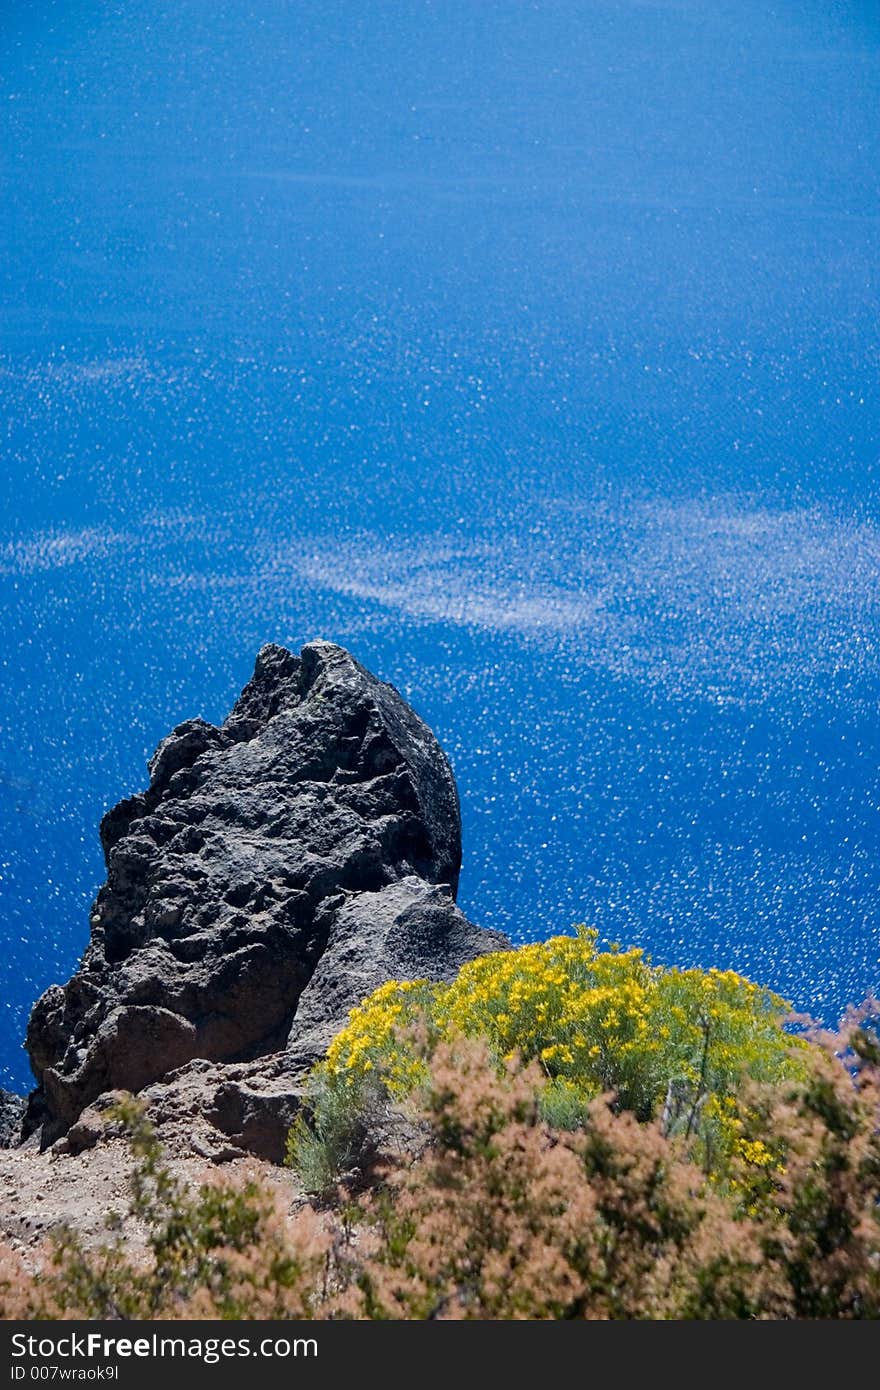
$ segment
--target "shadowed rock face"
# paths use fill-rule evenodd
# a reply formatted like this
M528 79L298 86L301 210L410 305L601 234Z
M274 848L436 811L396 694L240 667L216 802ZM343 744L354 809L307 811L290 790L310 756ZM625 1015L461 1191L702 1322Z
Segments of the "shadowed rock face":
M24 1098L0 1088L0 1149L16 1147L20 1141L25 1108L25 1102Z
M91 912L91 940L79 969L65 987L53 986L36 1002L26 1043L39 1087L31 1100L29 1129L41 1123L43 1144L60 1137L90 1102L111 1089L142 1090L196 1058L237 1065L272 1055L272 1076L300 1073L320 1055L357 1000L388 978L448 978L470 957L507 945L504 937L473 927L453 904L460 866L460 821L456 788L448 762L432 734L392 687L378 681L339 646L313 641L297 656L275 645L262 648L252 678L221 728L195 718L179 726L160 745L149 765L150 787L109 811L100 825L108 875Z

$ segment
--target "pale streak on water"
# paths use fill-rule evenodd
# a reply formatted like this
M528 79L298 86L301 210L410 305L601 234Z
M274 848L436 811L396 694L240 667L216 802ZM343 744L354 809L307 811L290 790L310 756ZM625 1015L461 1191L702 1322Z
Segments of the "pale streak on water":
M785 0L556 0L552 3L310 0L205 6L198 0L117 0L112 7L6 0L0 34L0 135L4 152L0 287L0 945L8 972L0 1006L0 1084L27 1082L18 1045L32 998L70 972L86 941L88 903L103 874L95 827L104 808L144 784L144 760L172 725L192 713L222 719L263 641L333 637L402 689L450 751L462 794L465 840L462 904L475 919L527 940L592 920L607 938L642 944L661 960L734 966L828 1017L880 984L880 729L878 725L878 575L880 30L874 6Z

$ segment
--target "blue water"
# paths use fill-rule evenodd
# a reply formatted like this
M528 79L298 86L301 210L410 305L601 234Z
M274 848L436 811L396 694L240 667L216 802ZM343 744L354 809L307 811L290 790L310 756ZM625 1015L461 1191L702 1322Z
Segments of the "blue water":
M880 722L878 718L880 347L880 18L876 4L831 0L319 0L172 0L4 0L0 22L0 389L3 437L0 485L0 941L0 1084L28 1084L20 1041L33 997L72 970L87 940L87 907L103 873L95 827L105 807L144 784L144 759L172 724L195 713L221 720L264 642L335 638L400 687L439 734L454 763L464 808L463 908L478 921L530 940L590 920L609 939L645 945L658 960L734 966L827 1019L880 984Z

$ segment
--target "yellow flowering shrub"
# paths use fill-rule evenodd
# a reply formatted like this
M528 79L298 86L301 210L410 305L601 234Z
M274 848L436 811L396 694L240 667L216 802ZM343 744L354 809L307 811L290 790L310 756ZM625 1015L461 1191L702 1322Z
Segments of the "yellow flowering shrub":
M730 1099L746 1082L777 1082L800 1074L806 1045L782 1028L789 1009L784 1000L731 971L664 968L652 964L640 949L597 951L597 932L579 927L575 934L480 957L465 964L452 984L388 982L352 1011L348 1025L336 1037L320 1070L324 1084L351 1088L371 1071L397 1100L417 1090L427 1074L427 1061L438 1042L464 1036L485 1039L499 1066L514 1057L539 1064L544 1074L547 1110L554 1123L576 1123L590 1099L613 1092L618 1108L631 1111L642 1121L657 1116L667 1134L682 1133L703 1149L707 1166L714 1166L742 1140L741 1107ZM742 1161L759 1172L773 1160L752 1142L740 1151Z
M323 1108L310 1159L323 1201L318 1209L305 1208L257 1172L215 1177L194 1190L168 1164L142 1104L130 1097L116 1106L115 1121L128 1136L134 1161L127 1223L101 1243L62 1227L42 1249L0 1247L0 1320L352 1320L569 1320L880 1319L880 1051L873 1004L836 1036L817 1037L807 1077L748 1088L726 1183L707 1182L677 1141L598 1098L582 1109L580 1127L567 1132L548 1123L536 1102L545 1074L536 1062L495 1067L485 1042L459 1038L435 1045L427 1077L409 1117L418 1143L384 1147L375 1167L364 1166L343 1132L353 1097L382 1106L373 1067L356 1084L351 1067L332 1093L340 1110ZM339 1189L320 1168L333 1152L352 1179ZM733 1110L734 1098L713 1096L703 1105Z
M355 1087L366 1074L375 1070L391 1096L400 1098L412 1092L427 1076L427 1068L408 1036L412 1029L425 1022L432 1014L434 988L427 981L406 982L390 981L380 987L361 1004L350 1012L348 1025L331 1043L322 1068L335 1083Z

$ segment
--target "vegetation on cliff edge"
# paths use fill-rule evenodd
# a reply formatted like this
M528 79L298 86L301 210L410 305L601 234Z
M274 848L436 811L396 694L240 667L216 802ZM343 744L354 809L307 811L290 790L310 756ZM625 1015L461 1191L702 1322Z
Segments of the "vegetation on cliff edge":
M593 934L581 934L475 960L449 986L387 984L356 1010L313 1077L312 1100L291 1135L291 1154L319 1198L290 1211L258 1183L217 1179L192 1192L172 1178L140 1103L128 1100L118 1112L133 1148L132 1209L149 1234L146 1255L132 1256L119 1236L92 1250L70 1232L58 1237L36 1270L10 1251L0 1252L0 1313L3 1317L331 1319L870 1318L880 1317L880 1044L864 1018L852 1016L839 1036L791 1037L782 1000L729 972L661 971L637 952L597 952Z

